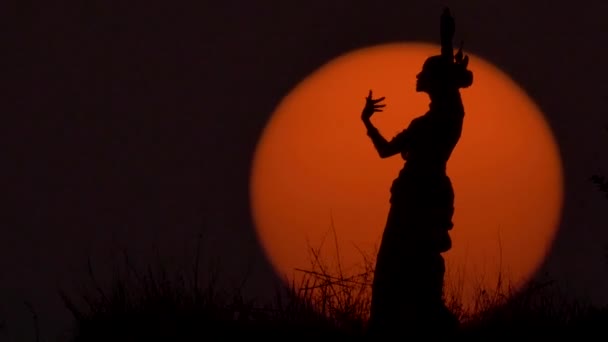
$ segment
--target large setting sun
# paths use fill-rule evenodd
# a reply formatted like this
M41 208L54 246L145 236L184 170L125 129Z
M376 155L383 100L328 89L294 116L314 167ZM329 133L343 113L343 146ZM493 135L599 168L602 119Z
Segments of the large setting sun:
M343 269L352 269L363 262L361 251L373 256L379 244L389 207L390 185L405 163L399 155L384 159L379 158L359 117L368 92L372 88L375 97L385 96L386 109L371 119L386 138L391 138L406 127L412 119L428 111L429 98L426 94L415 92L416 75L427 57L439 53L441 47L431 44L384 44L359 50L338 57L324 65L298 84L277 106L259 140L251 173L250 189L252 212L259 239L277 272L291 278L296 268L307 268L310 264L309 246L320 246L333 226ZM455 193L454 227L450 232L453 248L445 254L447 291L462 291L464 303L471 303L478 286L494 287L499 276L510 281L516 287L525 283L539 267L552 243L560 218L563 192L561 163L557 146L541 111L520 87L502 71L480 57L465 51L470 57L469 67L476 79L471 87L461 91L466 112L462 136L449 161L447 172L452 181ZM325 256L335 258L336 244L326 242Z

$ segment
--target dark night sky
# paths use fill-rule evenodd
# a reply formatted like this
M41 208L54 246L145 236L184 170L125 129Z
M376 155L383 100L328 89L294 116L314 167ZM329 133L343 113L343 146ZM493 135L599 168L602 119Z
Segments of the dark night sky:
M465 39L468 50L497 65L519 83L543 110L559 144L564 166L566 200L558 236L542 270L567 283L576 295L589 296L598 303L607 303L608 268L603 255L607 239L608 203L587 179L602 166L608 171L608 157L601 151L608 144L607 117L608 29L605 23L608 2L601 0L546 4L532 1L309 1L305 2L255 1L139 2L73 2L52 2L3 10L8 37L2 51L2 121L0 125L1 187L5 202L0 224L0 314L14 334L21 334L31 322L22 300L30 300L39 312L44 334L51 334L69 319L55 295L57 287L83 281L87 254L103 273L116 251L126 247L142 263L149 260L156 245L170 262L178 264L193 247L196 234L204 225L209 237L209 253L220 257L227 273L239 274L253 261L252 292L262 293L272 274L256 241L249 211L248 180L252 154L262 129L277 103L304 77L329 60L354 49L387 42L410 41L438 42L438 17L442 3L452 7L457 23L456 39Z

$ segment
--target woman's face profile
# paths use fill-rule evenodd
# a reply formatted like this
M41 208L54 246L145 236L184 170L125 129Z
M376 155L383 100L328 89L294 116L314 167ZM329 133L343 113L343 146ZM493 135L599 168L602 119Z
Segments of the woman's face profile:
M441 75L443 70L441 62L443 62L439 56L434 56L428 58L424 63L421 71L417 75L416 92L425 92L430 93L435 89L441 86L443 82Z
M417 74L416 91L419 92L429 92L431 88L431 78L428 72L427 71L426 73L424 69L419 73Z

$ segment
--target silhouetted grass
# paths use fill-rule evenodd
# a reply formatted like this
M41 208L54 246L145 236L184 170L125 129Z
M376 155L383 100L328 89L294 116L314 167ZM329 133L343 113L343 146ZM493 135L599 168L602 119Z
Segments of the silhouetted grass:
M191 271L169 273L160 265L139 273L124 253L124 274L117 274L109 289L102 289L97 283L92 265L88 263L93 291L74 298L60 292L64 303L74 316L75 328L72 341L96 341L201 340L215 336L225 338L243 336L296 338L311 337L363 338L369 312L374 260L362 253L361 269L345 272L338 261L331 267L321 254L321 248L310 248L311 262L309 269L297 269L299 282L292 279L276 287L275 300L266 304L244 298L243 288L236 286L231 291L217 285L220 275L218 266L206 271L206 280L203 285L199 272L199 252ZM474 308L466 310L456 290L445 301L461 322L460 337L495 339L502 336L515 336L530 337L532 333L542 337L602 333L608 321L608 310L570 299L551 281L533 282L516 292L500 275L494 288L478 288Z
M341 314L332 305L324 312L315 311L322 299L316 296L320 292L311 287L311 281L305 280L303 284L276 285L275 300L270 303L260 303L244 298L242 284L229 290L219 285L220 269L215 265L206 270L206 281L201 280L198 253L192 270L185 272L175 272L171 274L161 265L150 267L143 272L136 269L130 261L128 255L124 252L124 272L117 271L109 288L105 289L100 286L96 278L93 266L89 260L87 264L92 289L73 297L60 290L61 300L74 317L74 327L71 341L109 341L188 340L200 340L214 336L225 338L245 336L281 337L288 338L293 336L306 337L324 336L345 337L356 337L352 330L345 329L347 318L333 319Z

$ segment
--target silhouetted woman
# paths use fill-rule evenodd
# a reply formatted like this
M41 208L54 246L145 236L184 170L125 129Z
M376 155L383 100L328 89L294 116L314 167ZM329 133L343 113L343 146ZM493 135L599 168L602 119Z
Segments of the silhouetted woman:
M437 333L455 327L456 321L446 308L443 299L444 260L441 254L451 248L449 230L453 228L452 217L454 210L454 192L449 178L446 173L447 162L461 135L464 111L459 89L472 85L473 75L467 68L468 56L462 57L462 48L454 57L452 45L454 22L447 8L441 16L441 55L429 57L424 63L421 71L417 76L416 91L428 93L431 103L427 113L412 120L408 127L388 142L373 125L370 119L373 114L382 110L384 97L373 99L371 89L361 116L368 134L381 158L385 158L400 154L406 163L391 186L390 209L378 254L372 291L372 300L369 333L388 333L393 334L402 330L422 330Z

